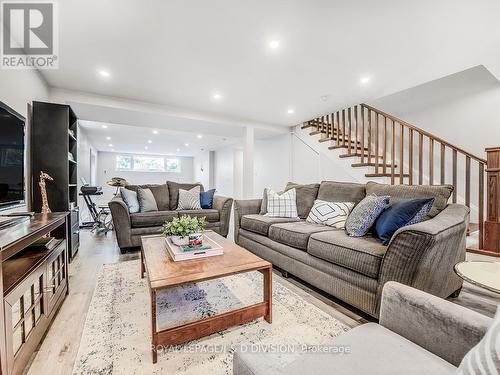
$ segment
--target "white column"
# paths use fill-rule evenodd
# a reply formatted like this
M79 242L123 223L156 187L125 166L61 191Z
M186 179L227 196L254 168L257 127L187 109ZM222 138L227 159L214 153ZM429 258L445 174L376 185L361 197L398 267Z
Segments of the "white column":
M254 188L254 128L247 125L246 129L244 142L243 161L243 198L247 199L249 198L253 198Z

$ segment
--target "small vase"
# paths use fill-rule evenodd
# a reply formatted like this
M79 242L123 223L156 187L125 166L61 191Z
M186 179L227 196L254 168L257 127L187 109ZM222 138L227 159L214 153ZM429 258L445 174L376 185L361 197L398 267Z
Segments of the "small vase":
M189 235L189 246L193 247L200 246L202 245L203 241L203 234L198 232L199 233L193 233Z
M172 243L178 246L184 246L189 244L189 237L187 236L182 237L180 236L170 236Z

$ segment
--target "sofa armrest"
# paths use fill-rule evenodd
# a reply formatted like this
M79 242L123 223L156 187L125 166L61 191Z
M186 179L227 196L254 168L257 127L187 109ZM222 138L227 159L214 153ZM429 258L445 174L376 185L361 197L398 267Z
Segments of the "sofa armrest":
M234 236L235 242L237 242L241 219L242 216L252 214L259 214L261 209L262 199L252 199L248 200L234 200Z
M457 367L467 352L481 340L492 321L492 319L471 310L419 290L394 282L387 282L384 287L380 312L380 324L449 362Z
M231 208L233 203L233 199L228 197L219 196L215 196L213 202L213 208L219 212L220 230L219 234L226 237L229 231L229 225L231 212Z
M131 238L131 223L129 211L127 206L121 197L114 197L108 204L110 209L113 221L114 228L116 233L117 241L120 248L132 247Z
M379 275L379 284L378 297L380 297L384 284L388 281L396 281L430 293L440 297L446 298L461 287L462 281L455 273L453 268L456 263L465 260L466 244L466 232L468 224L469 210L466 206L455 204L450 204L440 213L432 219L416 224L401 228L395 233L383 258Z

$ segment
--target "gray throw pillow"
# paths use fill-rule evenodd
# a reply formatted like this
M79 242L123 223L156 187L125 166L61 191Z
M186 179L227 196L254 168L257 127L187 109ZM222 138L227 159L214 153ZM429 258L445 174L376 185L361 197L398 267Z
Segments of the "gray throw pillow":
M151 212L158 211L158 209L156 201L152 192L150 189L143 189L139 188L137 192L138 199L140 207L140 212Z
M135 191L129 190L122 187L120 189L121 196L123 200L127 206L129 211L129 213L137 213L140 211L140 207L137 194Z
M200 197L200 186L196 186L189 190L179 189L178 204L177 210L201 210Z
M383 196L369 195L356 205L347 218L345 226L348 235L354 237L361 237L366 235L384 209L389 205L390 196Z

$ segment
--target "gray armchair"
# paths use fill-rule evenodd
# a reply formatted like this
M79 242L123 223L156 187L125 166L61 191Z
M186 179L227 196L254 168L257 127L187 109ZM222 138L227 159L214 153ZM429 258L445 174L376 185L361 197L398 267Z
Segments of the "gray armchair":
M336 338L326 345L350 347L350 354L321 354L305 353L285 354L253 353L240 350L235 352L233 362L233 374L237 375L324 374L348 375L363 374L379 375L420 374L433 375L456 374L456 369L467 352L481 340L491 323L492 319L463 307L413 288L394 282L387 282L383 289L380 316L380 324L370 323L359 326ZM294 355L296 358L283 364L279 357L285 355Z

